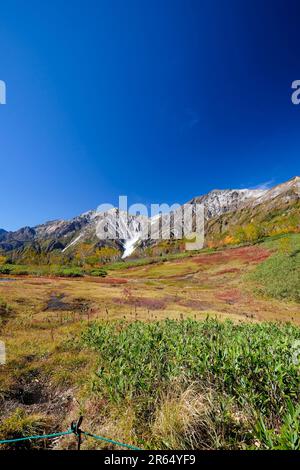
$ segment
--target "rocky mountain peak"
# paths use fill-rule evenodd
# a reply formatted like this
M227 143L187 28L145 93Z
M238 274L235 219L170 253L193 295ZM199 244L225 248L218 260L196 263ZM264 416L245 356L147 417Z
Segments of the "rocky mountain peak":
M47 242L48 249L58 249L64 252L81 242L87 241L96 244L100 243L96 233L96 227L103 223L108 236L100 241L101 245L109 243L114 240L117 247L126 254L131 254L140 241L140 217L121 212L116 208L103 212L92 210L86 212L69 220L58 220L50 221L32 228L26 227L14 232L8 232L0 229L0 251L6 251L21 250L31 243L35 245L42 245ZM287 203L300 200L300 177L296 176L288 181L269 189L215 189L206 194L194 198L187 203L194 203L203 204L205 208L205 216L207 221L216 219L224 214L236 212L245 208L267 207L271 210L278 207L285 207ZM154 223L154 219L149 219L145 222L150 225Z
M216 189L211 191L207 194L202 196L198 196L189 202L194 203L204 204L205 208L206 218L209 219L222 215L223 213L232 211L236 210L248 201L252 201L262 196L266 193L266 190L254 189L255 190L245 189L230 189L222 190Z

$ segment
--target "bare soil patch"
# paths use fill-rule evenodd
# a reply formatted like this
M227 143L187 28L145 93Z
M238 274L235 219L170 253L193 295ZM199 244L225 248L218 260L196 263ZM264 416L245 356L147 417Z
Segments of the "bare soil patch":
M155 299L139 297L131 297L127 298L123 297L125 298L116 298L115 297L114 302L121 305L127 305L137 307L143 307L150 310L161 310L165 308L168 302L164 299Z
M180 300L179 304L186 307L194 309L200 311L204 311L209 310L214 308L215 306L216 305L211 302L206 301L202 301L195 299L189 299L185 300Z
M52 293L43 311L73 311L85 313L90 309L91 302L83 298L79 298L72 300L74 301L68 302L64 301L65 294L61 293L57 294L58 293Z
M59 427L61 419L69 410L73 401L73 394L69 391L62 391L52 387L47 377L37 369L25 373L15 380L9 391L4 393L0 402L0 408L2 417L7 416L17 408L23 409L30 413L43 413L57 419L57 426ZM27 362L32 361L29 357Z

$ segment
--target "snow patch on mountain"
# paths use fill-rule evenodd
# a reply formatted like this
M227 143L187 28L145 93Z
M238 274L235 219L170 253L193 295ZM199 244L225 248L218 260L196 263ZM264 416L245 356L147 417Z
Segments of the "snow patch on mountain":
M124 259L129 256L134 252L138 245L141 240L141 235L140 233L136 233L133 237L125 241L123 245L124 251L123 256L122 254L122 259Z
M67 250L72 246L74 245L82 238L83 234L81 234L78 236L62 250L63 253Z
M60 249L64 252L75 245L80 241L91 241L95 246L100 242L100 246L115 240L115 245L123 251L123 258L130 256L141 243L146 239L145 230L152 239L167 238L170 225L168 214L158 215L151 218L129 214L115 208L102 213L96 210L91 210L69 220L55 220L33 227L25 227L13 232L7 232L0 229L0 250L9 251L22 248L30 243L37 244L44 240L61 243L61 248L57 248L57 243L49 244L56 249ZM196 197L187 203L204 204L206 220L214 219L225 213L232 212L245 208L252 208L256 206L268 204L268 208L282 205L292 200L298 201L300 194L300 177L298 176L271 189L242 189L214 190L204 195ZM172 236L177 237L177 227L181 227L182 218L179 211L173 214ZM100 226L104 232L104 237L97 236L97 230Z

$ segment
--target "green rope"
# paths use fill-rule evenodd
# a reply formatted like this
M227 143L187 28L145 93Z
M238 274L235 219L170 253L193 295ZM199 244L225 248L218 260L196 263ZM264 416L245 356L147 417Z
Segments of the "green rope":
M12 443L29 440L36 439L44 439L53 438L66 435L75 434L73 429L72 431L72 429L65 432L62 432L45 435L37 435L19 438L3 440L0 440L0 445L3 444ZM128 448L128 449L137 450L141 450L140 448L127 444L100 436L89 433L84 431L79 431L83 434L92 438L116 445Z
M105 441L105 442L121 446L134 450L141 450L140 448L126 444L116 441L100 436L95 435L84 431L80 431L85 435L91 437L95 439Z
M34 439L44 439L53 438L65 435L73 434L73 430L68 430L70 431L56 433L45 435L38 435L25 437L13 439L4 440L0 440L0 444L12 443L17 442L29 440Z

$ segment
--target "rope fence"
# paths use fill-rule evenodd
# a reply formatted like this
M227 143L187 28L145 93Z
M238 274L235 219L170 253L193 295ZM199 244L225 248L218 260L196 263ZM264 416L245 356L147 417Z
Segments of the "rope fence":
M0 440L0 444L7 444L20 442L29 440L46 439L50 439L63 436L74 434L77 438L77 450L80 450L81 445L82 441L82 435L84 435L91 438L122 447L133 450L141 450L140 448L124 443L118 441L93 434L80 429L81 424L83 419L82 415L77 422L71 422L71 428L67 431L49 434L28 436L19 438L11 439Z
M62 432L45 435L37 435L25 437L18 438L12 439L0 440L0 444L4 444L11 443L19 442L28 440L39 439L48 439L62 436L66 435L73 434L73 431L71 430L63 432Z

